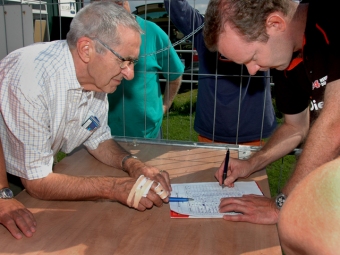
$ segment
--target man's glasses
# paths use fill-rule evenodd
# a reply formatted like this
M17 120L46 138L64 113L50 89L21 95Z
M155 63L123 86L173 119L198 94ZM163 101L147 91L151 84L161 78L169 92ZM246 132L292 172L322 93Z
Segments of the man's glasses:
M98 41L103 46L111 52L121 61L120 68L123 69L124 69L132 64L134 64L135 65L138 61L138 59L126 59L121 56L116 52L112 49L106 44L99 39L98 38L94 38L94 40Z

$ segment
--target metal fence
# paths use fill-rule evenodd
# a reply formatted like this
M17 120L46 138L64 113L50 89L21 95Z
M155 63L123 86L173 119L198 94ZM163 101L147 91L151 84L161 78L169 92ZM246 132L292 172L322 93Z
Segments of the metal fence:
M89 4L89 0L79 2L67 0L25 1L24 0L0 0L0 60L14 50L27 45L37 42L49 41L61 39L65 39L73 16L85 5ZM160 26L169 38L169 45L175 48L185 67L182 84L182 86L193 93L197 90L198 79L202 79L212 75L208 73L199 72L199 58L195 49L192 35L202 28L193 29L190 35L185 36L171 23L171 15L166 12L162 1L155 3L157 1L142 0L140 1L129 1L132 12L153 22ZM191 99L190 108L188 112L189 123L187 129L183 127L183 132L189 132L188 141L196 141L197 137L197 133L192 128L195 116L195 93L188 97ZM169 112L166 112L163 125L163 139L172 139L168 120ZM198 0L189 0L188 3L201 13L204 14L207 3L202 3ZM222 73L215 72L216 80L224 76L240 77L240 83L242 83L242 68L240 72L226 75ZM214 121L218 121L217 112L213 111ZM161 85L167 81L160 75L160 81ZM263 139L262 128L259 132L259 138ZM175 28L178 34L174 37L173 32ZM270 77L267 73L268 84ZM168 46L161 50L168 50ZM215 94L215 100L219 96ZM235 136L239 134L237 129ZM236 96L242 98L241 94ZM240 84L241 87L247 84ZM213 122L213 129L216 127ZM264 104L264 102L259 102L259 104ZM156 54L159 52L149 53ZM238 143L237 137L235 142Z

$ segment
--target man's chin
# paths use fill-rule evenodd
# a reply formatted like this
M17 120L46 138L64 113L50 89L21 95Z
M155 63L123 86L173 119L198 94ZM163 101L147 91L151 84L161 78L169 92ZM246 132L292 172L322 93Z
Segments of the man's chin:
M114 93L117 89L117 86L111 86L107 88L103 91L106 93L110 94Z
M285 70L289 67L289 63L287 64L283 64L279 66L273 67L271 68L274 69L281 71Z

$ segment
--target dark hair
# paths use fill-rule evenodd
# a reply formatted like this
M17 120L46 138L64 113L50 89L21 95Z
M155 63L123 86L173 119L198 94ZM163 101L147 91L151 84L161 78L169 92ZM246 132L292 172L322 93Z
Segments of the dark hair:
M293 0L210 0L205 15L204 36L206 45L210 50L215 51L217 50L217 44L219 36L223 31L224 25L228 22L247 42L258 41L266 42L268 39L268 35L266 32L266 20L269 15L270 14L277 11L281 12L285 15L288 15L289 7L289 3Z

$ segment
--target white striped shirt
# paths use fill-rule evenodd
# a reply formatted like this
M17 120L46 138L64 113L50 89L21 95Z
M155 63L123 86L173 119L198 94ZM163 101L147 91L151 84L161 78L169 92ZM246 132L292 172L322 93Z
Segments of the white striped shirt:
M54 41L54 42L34 44L11 53L0 62L0 135L4 151L7 171L11 174L31 180L44 177L52 172L53 157L59 150L68 153L83 143L90 150L96 149L100 143L111 138L110 130L107 124L108 101L106 93L86 91L81 87L77 79L73 59L66 41ZM93 131L86 130L82 125L89 115L95 115L100 121L100 127Z

